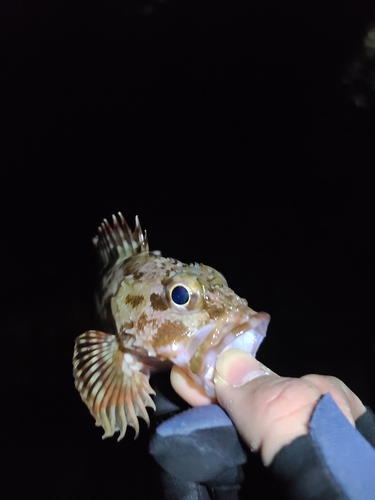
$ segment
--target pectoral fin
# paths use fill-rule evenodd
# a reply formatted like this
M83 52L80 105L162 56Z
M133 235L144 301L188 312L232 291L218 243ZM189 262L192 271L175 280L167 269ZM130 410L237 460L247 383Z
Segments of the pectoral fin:
M134 427L136 438L139 432L139 423L137 417L141 417L149 424L149 417L146 409L146 405L155 409L155 405L150 395L155 393L149 384L149 376L141 372L146 366L136 359L135 355L121 351L117 336L109 335L99 331L92 330L84 333L76 339L73 361L75 384L77 389L96 421L96 425L102 426L105 432L102 439L112 436L117 431L121 431L118 440L123 439L128 425Z

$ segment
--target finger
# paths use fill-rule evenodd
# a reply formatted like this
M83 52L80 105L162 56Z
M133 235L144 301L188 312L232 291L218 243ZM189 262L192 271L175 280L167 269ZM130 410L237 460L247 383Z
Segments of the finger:
M337 405L352 425L360 416L366 412L366 408L358 397L339 379L335 377L312 374L303 377L301 378L311 382L318 387L322 394L330 393Z
M219 357L216 367L215 388L219 403L225 408L243 438L253 451L260 451L265 465L271 463L276 453L285 445L289 444L297 437L308 433L310 419L317 403L322 394L318 387L308 380L285 378L275 374L250 355L242 351L233 349L225 352Z
M193 380L184 373L182 369L175 365L174 365L171 371L170 380L171 380L171 384L175 391L188 403L193 406L201 406L210 404L217 401L209 398L202 387L197 386Z

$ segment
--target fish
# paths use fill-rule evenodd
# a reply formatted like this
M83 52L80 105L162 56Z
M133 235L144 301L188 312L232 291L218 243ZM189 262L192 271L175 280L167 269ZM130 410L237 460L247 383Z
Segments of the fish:
M270 318L269 314L252 310L245 299L240 297L229 287L225 278L220 272L207 265L195 263L185 264L173 258L163 257L159 251L150 251L146 231L142 231L138 215L135 219L135 229L131 230L121 212L113 216L111 225L106 218L98 228L98 234L93 239L101 263L100 283L96 296L96 304L101 323L101 330L89 330L76 338L73 356L73 372L76 388L98 425L104 429L103 440L119 431L118 442L124 437L128 426L134 429L136 438L139 433L139 418L144 419L150 426L150 419L146 407L156 409L152 396L156 394L149 382L151 372L171 369L175 365L210 398L215 399L214 378L216 359L227 348L238 348L255 355L265 336Z

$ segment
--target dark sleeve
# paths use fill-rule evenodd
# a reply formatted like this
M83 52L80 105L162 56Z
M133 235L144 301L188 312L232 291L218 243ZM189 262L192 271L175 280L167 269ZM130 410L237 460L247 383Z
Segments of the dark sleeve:
M375 416L371 409L367 406L367 411L360 417L359 417L355 423L357 429L374 448L375 446Z
M296 439L290 444L281 449L270 466L271 471L286 484L291 499L303 500L375 500L375 451L373 447L375 443L375 417L370 409L356 421L356 428L352 427L337 406L330 395L326 394L319 402L310 421L310 430L309 434Z

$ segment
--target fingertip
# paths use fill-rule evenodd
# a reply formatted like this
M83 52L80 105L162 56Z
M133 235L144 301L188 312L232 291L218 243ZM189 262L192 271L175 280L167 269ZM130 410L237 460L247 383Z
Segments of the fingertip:
M228 349L219 356L216 365L216 371L214 380L215 386L226 385L238 387L260 376L268 375L273 372L258 361L250 354L244 351L237 349Z
M187 403L193 406L201 406L210 404L214 402L212 399L207 396L202 387L200 387L189 377L185 373L180 367L174 365L171 371L170 380L173 388L179 396L183 398Z

